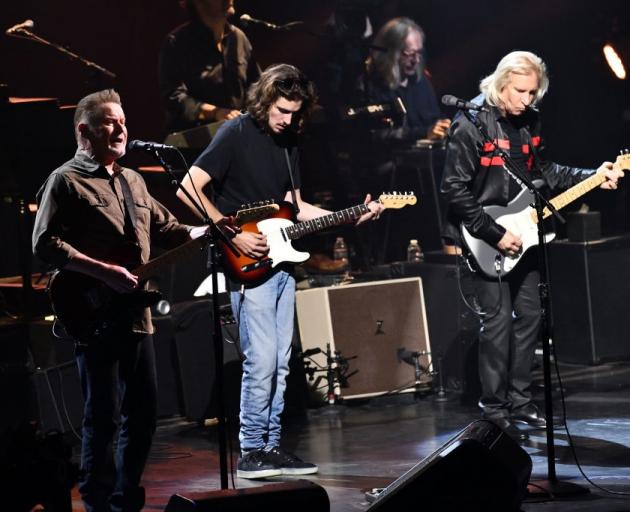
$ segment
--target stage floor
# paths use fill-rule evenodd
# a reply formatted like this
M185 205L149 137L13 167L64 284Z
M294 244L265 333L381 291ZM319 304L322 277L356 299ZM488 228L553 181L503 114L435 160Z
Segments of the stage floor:
M301 419L292 418L285 430L285 448L318 465L319 474L305 477L324 487L328 494L333 512L346 512L369 509L363 493L373 487L385 487L425 457L432 453L479 416L477 406L462 404L458 396L452 394L447 402L437 402L431 394L421 397L406 394L307 410ZM617 492L630 492L630 363L611 363L597 366L561 365L566 401L568 424L582 468L596 484ZM215 427L203 427L179 418L161 419L144 479L147 495L146 510L163 510L171 495L211 491L220 489L218 456ZM556 429L556 469L558 478L588 487L591 492L581 496L537 503L524 502L522 511L586 511L595 512L630 511L630 495L625 499L598 490L581 477L563 429ZM530 439L522 445L532 458L534 465L532 480L545 479L547 475L546 440L544 431L530 431ZM234 477L235 487L241 488L288 480L285 476L260 481L241 480ZM541 374L536 372L536 398L542 400ZM562 413L557 385L554 396L556 416ZM83 510L75 488L73 492L73 510ZM453 492L457 492L457 482L453 482ZM236 464L236 452L231 457Z

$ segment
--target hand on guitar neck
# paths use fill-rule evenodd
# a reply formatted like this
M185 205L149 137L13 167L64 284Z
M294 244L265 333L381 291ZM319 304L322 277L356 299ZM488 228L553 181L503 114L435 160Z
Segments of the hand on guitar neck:
M380 202L376 201L372 201L371 195L367 194L364 200L364 204L368 206L369 211L364 214L356 221L355 225L357 226L368 220L378 220L380 216L385 209L384 205Z
M618 180L624 176L624 173L620 165L616 165L611 162L606 161L597 169L596 174L602 174L606 179L600 186L601 189L614 190L618 188Z

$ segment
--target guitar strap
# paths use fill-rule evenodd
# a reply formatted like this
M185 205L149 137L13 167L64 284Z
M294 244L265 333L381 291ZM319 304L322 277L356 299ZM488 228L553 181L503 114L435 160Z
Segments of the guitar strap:
M133 231L133 241L137 240L137 213L135 203L128 183L122 172L117 175L120 183L127 214L125 218L125 231L129 237L129 226Z
M295 215L297 216L300 210L296 200L295 183L294 185L293 171L288 150L285 146L284 151L291 184L291 193Z

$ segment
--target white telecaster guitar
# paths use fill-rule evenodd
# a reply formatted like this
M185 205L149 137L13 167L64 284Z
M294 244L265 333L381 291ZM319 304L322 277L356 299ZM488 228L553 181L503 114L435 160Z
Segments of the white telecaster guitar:
M485 206L483 210L499 224L522 238L522 251L515 256L506 256L497 248L472 235L464 226L461 227L464 241L479 270L487 276L492 278L503 277L515 268L526 251L538 244L537 215L533 206L534 198L530 191L525 189L505 207L499 206ZM606 179L604 175L599 173L593 175L550 200L551 204L558 210L562 208L603 183ZM618 156L613 168L626 171L630 168L630 154L625 153ZM555 237L554 233L545 234L545 241L549 242ZM547 218L551 213L547 207L543 212L543 218Z

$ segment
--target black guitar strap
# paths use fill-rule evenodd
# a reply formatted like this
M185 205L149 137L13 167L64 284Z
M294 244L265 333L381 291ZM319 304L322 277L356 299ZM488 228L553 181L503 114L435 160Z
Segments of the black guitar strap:
M297 203L296 196L294 180L293 175L293 170L290 159L289 153L287 148L284 150L289 174L291 186L291 192L294 210L296 217L299 213L299 207Z
M135 203L128 182L122 172L117 175L120 183L127 214L125 217L125 231L129 235L128 228L130 227L133 232L133 237L134 241L137 240L137 213Z

